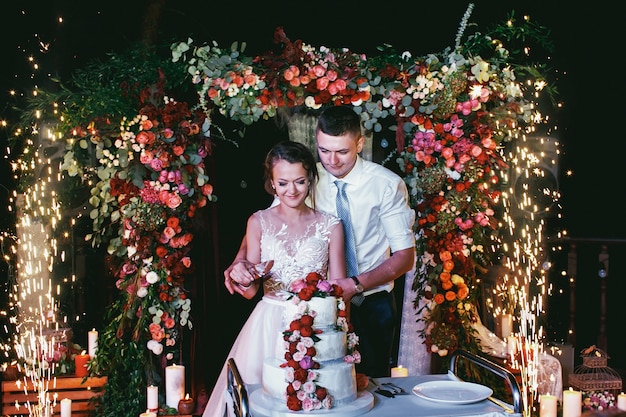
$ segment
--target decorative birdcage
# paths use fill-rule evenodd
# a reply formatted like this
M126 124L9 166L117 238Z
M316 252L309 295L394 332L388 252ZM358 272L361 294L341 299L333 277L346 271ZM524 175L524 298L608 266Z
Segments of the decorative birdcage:
M569 377L569 384L574 388L584 391L603 391L607 390L616 394L620 392L622 387L622 379L618 372L614 370L607 365L609 357L606 352L593 346L585 349L580 353L583 361L582 365L577 366Z

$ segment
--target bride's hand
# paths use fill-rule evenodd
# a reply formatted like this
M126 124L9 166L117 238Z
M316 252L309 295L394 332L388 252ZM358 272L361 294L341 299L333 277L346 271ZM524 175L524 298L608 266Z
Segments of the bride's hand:
M242 295L250 287L256 276L254 272L254 265L246 260L241 260L232 264L229 268L225 270L224 275L225 279L224 284L230 294L234 294L236 292Z
M256 265L245 260L241 260L231 265L225 272L225 285L228 291L232 294L236 292L242 295L246 291L251 288L255 281L267 275L271 269L274 263L272 260L260 263Z

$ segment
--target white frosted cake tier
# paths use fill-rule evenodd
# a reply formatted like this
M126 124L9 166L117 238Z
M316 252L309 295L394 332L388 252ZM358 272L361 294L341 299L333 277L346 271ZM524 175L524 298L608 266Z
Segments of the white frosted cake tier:
M347 337L346 333L342 331L329 330L315 335L320 339L320 340L315 343L316 355L313 359L316 361L321 363L326 361L343 360L347 352ZM282 332L278 336L280 340L277 347L276 357L282 359L283 359L289 343L285 341Z
M321 368L316 370L319 376L316 382L319 386L326 388L328 392L333 398L333 404L338 405L345 404L355 399L357 391L356 384L356 372L353 364L346 363L342 361L336 361L323 364ZM285 369L279 366L285 361L275 358L265 358L263 365L262 387L264 394L281 401L286 402L286 389L288 384L285 377Z
M305 302L301 301L296 305L292 300L287 300L285 308L285 321L286 327L290 323L297 314L302 314L305 304L308 304L309 309L315 311L314 324L315 328L323 328L335 326L337 321L337 298L329 296L330 297L314 297L309 301Z

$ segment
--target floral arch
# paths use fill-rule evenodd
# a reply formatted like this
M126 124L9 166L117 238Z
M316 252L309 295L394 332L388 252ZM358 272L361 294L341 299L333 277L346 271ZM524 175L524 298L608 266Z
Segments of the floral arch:
M539 258L531 247L508 225L511 202L507 179L512 164L534 164L516 153L512 145L546 126L540 107L541 97L553 95L542 65L530 64L521 44L531 41L547 49L551 46L546 29L525 19L517 21L514 16L487 32L465 35L473 8L471 3L462 19L454 45L440 52L414 58L409 52L397 52L390 46L379 47L379 56L368 56L345 49L314 47L299 40L291 41L280 27L274 34L277 50L249 58L237 43L226 49L214 43L196 46L191 39L171 45L171 59L151 67L160 69L157 81L128 85L118 79L123 95L133 96L140 105L132 114L113 107L93 113L80 111L95 105L89 100L66 107L59 135L68 143L61 168L65 175L89 186L89 211L93 229L87 238L94 246L106 245L120 298L113 304L92 371L108 373L112 386L104 405L104 415L114 415L124 408L124 384L130 371L139 397L130 405L141 412L140 400L146 398L140 387L158 379L159 369L180 359L183 332L192 328L191 299L184 280L194 273L194 261L190 255L194 240L194 219L198 210L217 201L205 159L214 152L215 140L226 136L214 122L216 114L245 128L261 120L288 118L298 112L313 114L328 105L350 105L360 115L365 131L375 136L390 128L394 138L382 163L399 172L406 181L417 216L415 234L419 249L414 287L416 312L423 313L425 347L445 359L454 349L480 350L472 325L478 315L480 277L494 262L494 256L509 247L512 271L533 271ZM181 87L183 77L195 87L192 106L165 93L173 87ZM513 301L505 307L510 310L520 308Z

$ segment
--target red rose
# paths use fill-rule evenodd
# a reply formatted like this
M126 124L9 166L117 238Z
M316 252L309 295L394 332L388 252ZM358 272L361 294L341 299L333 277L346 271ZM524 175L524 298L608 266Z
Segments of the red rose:
M302 325L303 326L312 326L314 320L312 316L308 315L303 315L300 320L300 322Z
M300 320L294 320L290 323L289 328L289 330L292 331L300 330L302 324Z
M168 252L168 250L163 246L158 246L156 249L156 255L160 258L162 258L166 256Z
M300 411L302 408L302 402L294 395L290 395L287 399L287 406L289 410L296 411Z
M321 278L321 276L316 272L309 272L305 278L305 283L306 281L307 285L313 285L313 286L317 285L317 283Z
M316 390L316 395L320 401L325 399L327 395L327 391L326 388L320 387L318 386Z
M308 326L303 326L300 330L301 335L304 337L309 337L313 335L314 333L312 327Z
M308 371L304 369L298 368L299 369L294 369L294 380L297 380L302 382L303 383L307 381L308 373Z
M314 291L313 291L308 287L301 289L300 292L298 294L299 298L304 301L310 301L313 296Z

